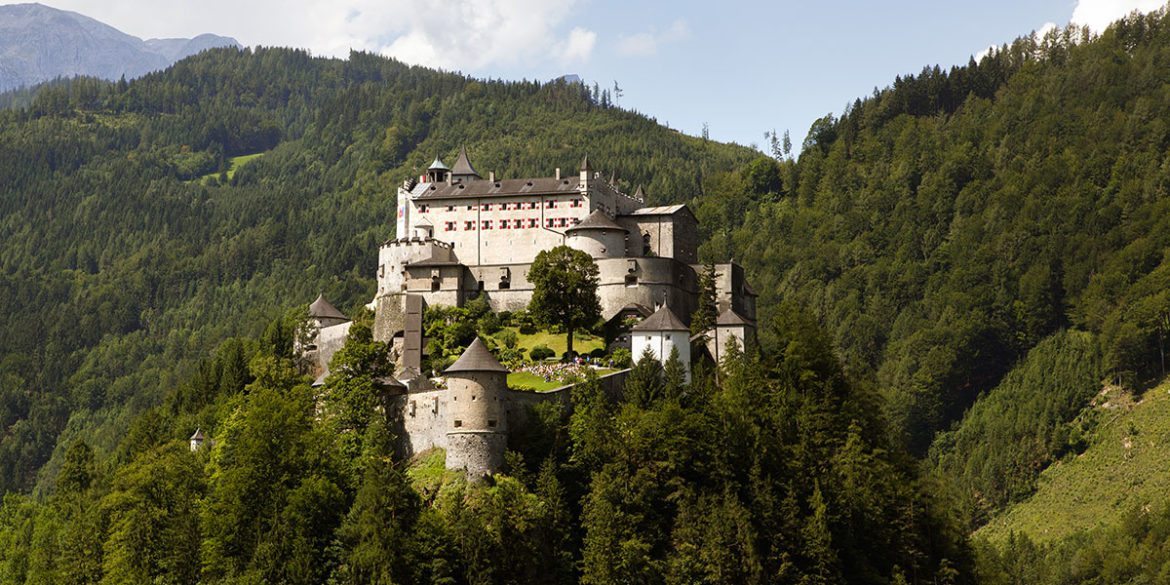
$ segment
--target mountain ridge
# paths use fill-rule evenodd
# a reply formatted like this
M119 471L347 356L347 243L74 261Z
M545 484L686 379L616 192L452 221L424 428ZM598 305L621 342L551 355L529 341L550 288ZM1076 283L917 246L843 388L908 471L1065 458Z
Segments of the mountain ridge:
M142 40L80 13L56 9L37 3L0 5L0 92L30 86L61 77L89 76L113 81L123 77L130 79L165 68L177 61L210 48L241 45L235 39L206 33L190 39L179 38Z

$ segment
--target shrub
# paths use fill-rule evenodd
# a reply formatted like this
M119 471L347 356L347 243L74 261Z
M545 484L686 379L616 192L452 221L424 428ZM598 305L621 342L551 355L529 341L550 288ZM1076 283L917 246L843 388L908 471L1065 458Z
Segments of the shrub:
M498 335L498 339L505 347L510 349L515 348L518 342L518 336L516 332L509 329L510 330L504 330Z
M631 366L632 362L632 355L630 349L618 348L612 352L611 356L616 367L626 368Z
M597 348L588 353L589 357L598 359L603 358L608 354L603 348Z
M532 348L530 352L530 356L533 361L541 361L556 356L555 352L546 346L542 345L539 345Z

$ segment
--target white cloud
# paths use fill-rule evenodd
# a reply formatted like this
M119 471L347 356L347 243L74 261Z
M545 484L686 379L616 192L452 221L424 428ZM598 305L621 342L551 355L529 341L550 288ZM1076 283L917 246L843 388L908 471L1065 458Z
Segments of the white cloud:
M346 56L350 49L371 51L393 56L409 63L469 71L475 71L490 66L530 66L551 61L556 63L577 62L589 59L598 35L590 30L565 26L578 0L198 0L40 0L57 8L79 12L142 38L190 36L206 32L236 37L244 45L289 46L309 48L315 55Z
M1101 32L1110 24L1134 11L1147 13L1160 8L1165 4L1165 0L1078 0L1072 16L1071 21L1078 25L1087 25L1093 32Z
M568 39L560 52L561 57L564 62L585 61L589 59L597 40L597 33L578 27L571 31Z
M621 54L627 56L650 56L656 54L661 46L687 39L690 35L690 30L686 22L680 19L675 21L668 29L660 32L654 29L644 32L622 37L617 42L617 51Z

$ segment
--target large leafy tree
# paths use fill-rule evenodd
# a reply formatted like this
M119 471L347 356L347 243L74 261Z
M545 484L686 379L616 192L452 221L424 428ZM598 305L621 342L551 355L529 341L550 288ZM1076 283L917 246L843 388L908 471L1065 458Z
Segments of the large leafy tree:
M567 330L567 353L573 353L573 334L578 329L590 326L600 318L600 304L597 294L599 270L589 254L562 245L552 249L539 252L527 276L534 286L533 297L527 309L537 320L547 326L560 325Z

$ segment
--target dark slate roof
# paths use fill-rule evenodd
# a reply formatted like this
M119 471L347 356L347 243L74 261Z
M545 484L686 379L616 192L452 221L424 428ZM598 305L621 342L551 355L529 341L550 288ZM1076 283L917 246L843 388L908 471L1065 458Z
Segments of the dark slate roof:
M750 325L750 322L730 308L729 308L718 315L716 322L717 326L739 326Z
M632 331L689 331L689 327L685 325L677 315L668 306L664 306L652 315L636 325L632 327Z
M348 320L348 318L331 304L321 293L318 298L309 306L309 316L316 318L326 318L343 319Z
M487 348L480 338L477 336L457 361L445 370L445 374L464 372L494 372L506 373L510 371L500 364Z
M548 195L578 193L579 180L575 177L558 179L554 177L545 178L512 179L492 181L480 180L462 181L450 184L443 182L420 183L415 189L414 194L417 199L439 199L534 195Z
M190 438L190 440L199 441L204 441L204 435L199 427L195 432Z
M450 170L441 160L437 155L436 158L431 164L428 168L428 170Z
M601 210L599 209L594 211L579 223L564 230L567 232L576 231L594 230L601 231L627 231L626 229L615 222Z
M470 176L481 177L473 167L469 161L465 147L461 147L459 156L452 169L452 175L457 176Z

